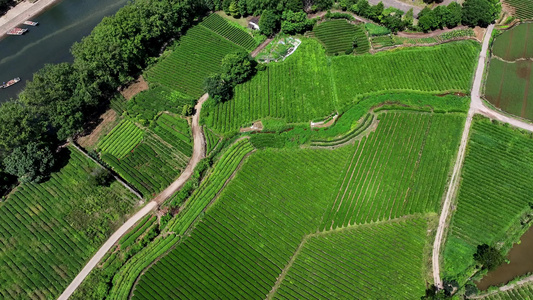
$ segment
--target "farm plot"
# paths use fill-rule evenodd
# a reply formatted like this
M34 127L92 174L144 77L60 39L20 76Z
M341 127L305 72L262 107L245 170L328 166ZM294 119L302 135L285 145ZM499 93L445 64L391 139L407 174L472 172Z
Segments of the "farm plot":
M350 148L342 148L337 150L307 150L299 149L287 150L261 150L251 155L238 173L222 192L220 197L206 213L202 221L197 223L190 236L186 238L169 253L143 274L134 291L133 299L164 298L241 299L264 298L273 286L277 277L288 262L304 236L317 230L320 218L340 177L337 166L347 160Z
M203 86L205 78L211 74L220 72L222 60L227 54L244 49L203 26L195 26L187 31L187 34L181 38L179 44L170 55L158 63L152 68L146 72L146 78L149 82L158 83L169 88L180 92L193 98L198 98L204 93Z
M460 91L466 92L470 90L471 83L477 56L480 50L479 44L471 41L461 41L432 47L409 48L391 52L381 52L371 56L341 56L332 58L332 71L335 82L339 105L343 106L351 103L358 94L367 94L388 91L412 91L435 92Z
M208 127L220 132L237 131L240 127L258 119L268 116L285 119L289 122L306 122L312 119L329 114L335 110L334 95L327 59L321 46L315 39L303 39L297 51L283 62L277 63L270 63L265 71L261 71L249 81L236 87L233 99L217 105L210 109L206 109L204 115Z
M492 48L492 54L507 61L514 61L521 58L533 58L533 23L522 23L522 24L505 31L500 35L495 38Z
M477 246L484 243L501 247L505 252L519 239L521 228L521 218L530 208L533 188L533 140L530 136L500 125L493 124L487 119L479 119L474 122L462 173L462 180L458 194L456 211L454 212L444 250L444 277L464 276L468 268L474 264L473 257Z
M344 230L329 232L311 237L305 242L301 251L296 258L273 298L278 299L390 299L391 295L396 299L415 299L424 294L425 288L425 269L424 248L429 246L427 235L428 225L426 219L417 218L405 220L358 226Z
M355 40L357 41L357 53L360 54L368 52L369 48L368 39L364 27L355 25L347 22L346 20L341 19L337 19L324 22L316 26L313 31L318 39L324 44L327 56L342 53L352 54Z
M0 206L0 299L48 299L57 298L76 275L90 257L122 221L121 217L130 211L138 200L121 185L117 182L113 182L110 187L93 186L87 183L90 174L99 167L76 150L67 148L61 156L69 158L68 164L59 171L53 174L49 180L40 184L21 184ZM100 210L101 206L107 209Z
M380 115L380 122L376 132L356 142L353 154L345 168L342 183L324 216L321 230L328 230L353 225L393 219L401 216L419 213L434 212L438 210L460 137L465 115L452 115L409 113L399 112Z
M507 112L524 118L533 119L533 80L531 80L532 75L533 61L518 61L514 63L509 63L493 58L490 62L489 72L485 86L485 96L488 101L497 107Z
M213 13L202 22L201 25L226 38L232 42L244 48L249 51L254 50L257 46L256 42L251 35L239 28L231 24L226 20L222 17L215 13Z
M533 19L533 0L506 0L503 2L505 2L512 6L515 10L515 11L514 15L522 19Z
M170 184L177 175L185 168L192 153L192 142L189 127L185 120L165 114L162 114L156 121L153 127L144 131L144 140L122 158L117 157L107 151L102 151L101 158L125 179L141 192L144 196L149 197L153 194L158 192ZM112 131L110 139L114 139ZM127 144L128 140L126 135L125 141Z

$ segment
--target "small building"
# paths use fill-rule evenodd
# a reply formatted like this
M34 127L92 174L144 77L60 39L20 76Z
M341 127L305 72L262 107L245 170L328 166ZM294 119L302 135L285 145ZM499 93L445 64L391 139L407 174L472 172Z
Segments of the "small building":
M257 17L253 17L249 20L248 24L248 28L254 30L260 30L259 23L260 18L258 15Z

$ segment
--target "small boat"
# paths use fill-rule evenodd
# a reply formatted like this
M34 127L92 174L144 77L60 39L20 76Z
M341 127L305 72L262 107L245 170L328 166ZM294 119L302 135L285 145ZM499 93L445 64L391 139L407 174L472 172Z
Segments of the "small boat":
M36 22L35 22L28 20L26 22L25 20L23 24L31 26L36 26L40 23Z
M20 82L20 78L18 77L16 78L15 78L11 80L6 83L7 82L3 82L2 86L1 84L0 87L1 88L7 88L19 82Z
M9 35L21 35L28 31L28 29L22 28L14 28L10 30L6 33Z

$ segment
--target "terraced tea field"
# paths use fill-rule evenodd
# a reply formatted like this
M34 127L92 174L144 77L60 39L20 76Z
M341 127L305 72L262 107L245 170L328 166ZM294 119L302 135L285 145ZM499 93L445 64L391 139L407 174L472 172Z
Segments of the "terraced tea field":
M499 291L479 299L490 300L533 300L533 286L530 282L529 284L525 284L506 291Z
M4 201L0 204L0 299L41 298L56 298L77 274L89 258L122 221L121 216L129 212L138 200L121 185L117 182L112 183L110 187L97 187L87 184L88 175L99 167L76 150L69 147L63 151L63 157L70 157L67 164L43 184L22 184ZM106 207L105 211L93 212L98 207Z
M425 290L425 283L423 279L425 274L424 248L431 247L427 236L428 224L426 219L415 218L411 219L359 226L312 236L303 242L303 246L283 279L279 288L273 294L273 299L388 299L393 294L395 299L413 299L415 295L423 295Z
M124 120L106 137L100 147L102 159L146 197L150 197L154 194L162 190L172 182L181 172L185 168L192 153L192 143L190 131L187 121L163 113L154 123L153 127L148 130L144 130L138 127L130 121ZM131 128L135 132L142 133L142 141L135 135L124 134L125 130L120 128ZM104 147L111 143L113 141L112 145L121 150L111 152L112 146ZM115 155L118 151L120 156Z
M384 52L372 55L332 57L329 63L320 44L312 39L303 39L302 43L295 53L281 63L270 63L266 71L259 72L252 80L236 87L234 98L211 108L204 109L203 117L208 127L219 133L236 131L252 122L266 117L281 118L290 123L308 122L319 117L324 117L351 105L363 96L387 92L403 91L443 93L449 91L469 91L480 45L471 41L464 41L445 44L435 47L424 47L404 49L391 52Z
M256 41L254 40L252 36L236 26L231 24L222 17L215 13L213 13L200 24L205 27L226 38L236 44L244 48L249 51L251 51L255 49L257 45Z
M493 124L487 119L479 119L474 122L462 173L462 180L458 194L456 211L453 216L444 250L444 276L453 276L465 274L465 270L473 264L473 255L476 251L476 246L484 243L492 245L497 244L507 251L520 235L520 219L530 208L533 189L533 141L529 135L503 126Z
M356 50L358 54L366 53L369 49L369 44L364 27L352 24L343 19L337 19L324 22L316 26L313 30L316 36L325 46L327 55L342 54L349 54L353 53L354 39L357 39L357 46Z

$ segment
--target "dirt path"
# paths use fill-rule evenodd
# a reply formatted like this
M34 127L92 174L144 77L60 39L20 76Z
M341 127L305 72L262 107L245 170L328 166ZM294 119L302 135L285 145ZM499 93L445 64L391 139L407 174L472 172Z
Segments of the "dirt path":
M417 32L416 33L398 32L397 35L398 37L413 38L424 38L435 37L441 34L452 31L462 29L466 29L469 27L465 26L460 26L450 29L443 29L435 30L431 32L427 33Z
M337 10L333 9L335 10L331 10L331 12L336 13L342 13L347 14L352 16L358 21L366 23L371 23L376 24L376 23L370 20L359 16L353 13L347 11ZM321 12L320 12L313 14L308 14L308 18L312 19L315 18L319 17L320 18L324 17L327 12L325 11Z
M25 21L32 18L40 13L48 7L59 0L40 0L34 3L30 3L29 1L25 1L19 4L7 12L4 16L0 17L0 39L6 36L7 32L13 28L21 24Z
M269 38L266 40L254 50L251 54L252 57L256 57L269 43L273 41L273 38Z
M61 295L58 300L67 300L89 274L92 270L105 255L132 226L158 206L180 189L193 173L194 169L198 163L205 155L205 142L199 122L202 105L208 98L208 94L204 94L199 100L195 107L196 111L192 121L192 132L194 141L193 154L187 166L178 179L169 186L119 228L105 243L90 260Z

